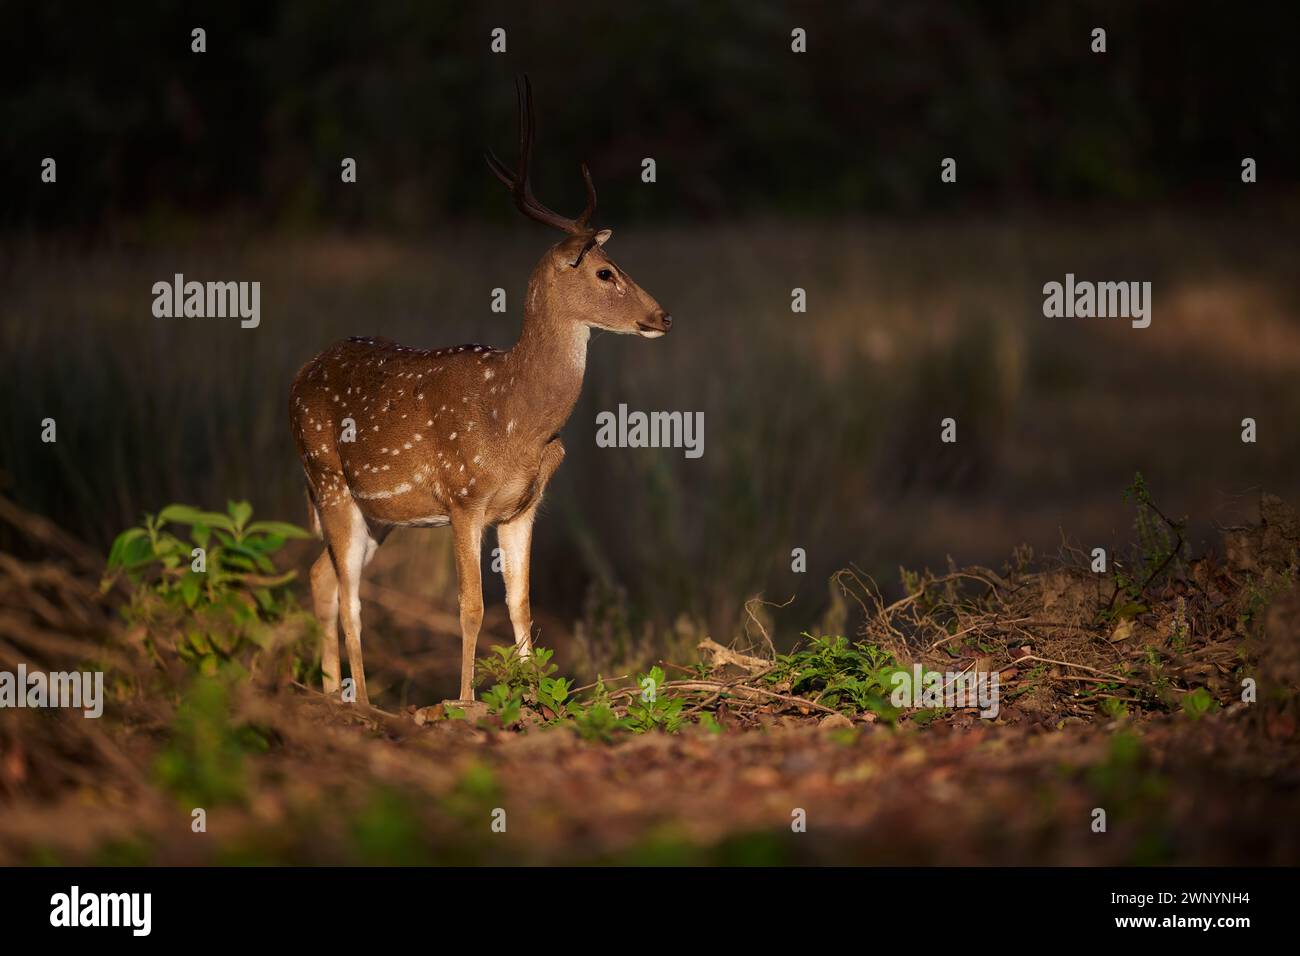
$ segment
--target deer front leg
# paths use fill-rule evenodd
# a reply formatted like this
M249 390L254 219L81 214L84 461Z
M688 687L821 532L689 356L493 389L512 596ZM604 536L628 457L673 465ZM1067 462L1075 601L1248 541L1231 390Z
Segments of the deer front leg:
M565 452L560 440L557 436L545 445L540 460L531 500L523 512L497 527L498 541L501 548L502 569L506 587L508 607L518 653L521 658L530 657L532 650L531 640L530 575L530 562L532 530L538 508L546 486L563 459Z
M531 614L529 594L530 557L532 530L537 508L534 503L524 512L507 523L499 525L497 529L498 542L501 548L502 570L505 582L508 608L519 657L524 658L531 656Z
M483 511L462 511L451 516L458 581L460 619L462 630L462 656L460 701L474 701L474 671L476 644L483 617L483 603L481 581L481 541L484 522Z

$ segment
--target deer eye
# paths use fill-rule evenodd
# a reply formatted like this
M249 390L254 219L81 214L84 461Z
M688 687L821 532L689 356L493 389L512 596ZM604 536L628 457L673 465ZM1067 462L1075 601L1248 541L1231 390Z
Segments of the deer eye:
M613 277L612 271L606 268L602 268L596 272L597 278L603 281L610 281Z

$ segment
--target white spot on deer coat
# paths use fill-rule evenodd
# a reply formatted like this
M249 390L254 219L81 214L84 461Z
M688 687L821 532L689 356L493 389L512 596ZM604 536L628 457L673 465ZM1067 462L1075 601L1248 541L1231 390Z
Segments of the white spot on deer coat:
M412 490L412 485L406 482L402 482L393 488L389 489L370 492L353 491L354 495L359 498L368 500L375 499L385 499L407 493Z

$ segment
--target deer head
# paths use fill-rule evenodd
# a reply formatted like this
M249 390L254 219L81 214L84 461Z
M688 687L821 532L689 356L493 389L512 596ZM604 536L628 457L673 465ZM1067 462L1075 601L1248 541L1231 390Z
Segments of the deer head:
M647 338L661 337L672 327L672 317L606 254L603 248L612 235L611 229L594 229L590 224L596 209L596 192L587 164L580 165L588 199L582 213L576 218L565 217L544 206L532 193L529 174L535 131L531 85L526 75L517 79L519 123L519 166L514 174L490 151L485 155L491 171L510 191L519 210L529 218L565 232L567 236L548 251L531 275L526 300L526 321L547 317L552 321L599 328L623 334L637 334Z

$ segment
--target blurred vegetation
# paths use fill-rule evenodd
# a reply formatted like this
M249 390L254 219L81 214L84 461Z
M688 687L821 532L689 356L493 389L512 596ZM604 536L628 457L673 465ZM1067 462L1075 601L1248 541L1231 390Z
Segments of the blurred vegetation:
M232 715L232 681L227 678L197 676L182 694L172 723L170 739L155 761L154 771L158 782L174 794L182 807L205 807L244 800L247 796L246 755L266 752L270 745L265 732L251 725L238 723Z
M532 73L540 109L539 193L559 209L579 200L578 160L589 160L605 207L629 218L949 209L959 195L938 180L940 158L958 157L962 196L984 205L1027 198L1167 198L1232 190L1243 154L1260 160L1261 191L1294 179L1300 165L1299 64L1291 48L1300 20L1294 3L1233 8L1176 3L953 4L932 0L806 5L741 1L574 5L560 14L550 5L234 1L200 8L157 0L101 7L53 0L38 4L8 4L0 48L12 78L0 87L0 165L21 183L0 206L0 228L121 227L124 217L167 232L187 215L238 209L259 225L357 224L423 230L443 218L512 217L481 158L484 147L514 153L514 73ZM347 155L359 161L359 185L340 190L340 161ZM660 175L653 191L639 183L640 161L655 156ZM60 163L57 190L38 183L44 155ZM490 30L507 29L507 54L489 52ZM1090 30L1108 30L1108 53L1090 52ZM810 52L791 53L790 30L805 28ZM191 53L190 30L207 30L207 53Z

